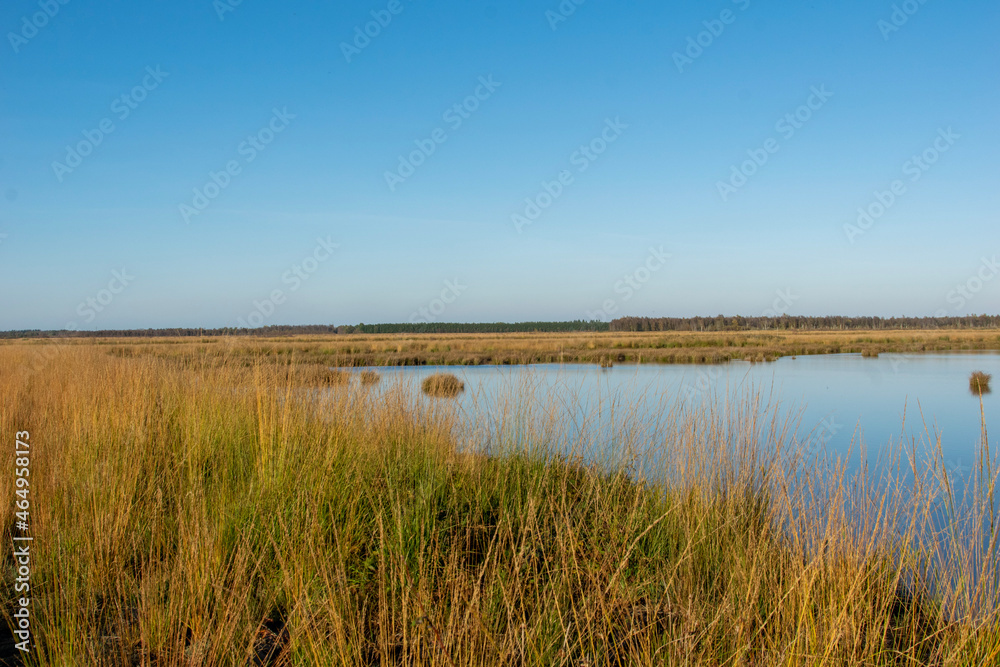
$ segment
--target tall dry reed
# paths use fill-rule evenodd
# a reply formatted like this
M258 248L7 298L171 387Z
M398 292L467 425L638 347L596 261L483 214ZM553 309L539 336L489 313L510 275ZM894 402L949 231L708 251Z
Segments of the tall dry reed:
M882 455L880 465L854 472L843 461L817 460L798 450L793 421L763 392L700 404L665 404L660 412L614 399L567 423L573 397L545 392L529 379L491 396L474 423L461 405L424 399L415 387L390 383L364 388L355 382L316 387L314 371L238 355L199 366L152 356L116 357L98 345L30 345L0 346L0 434L30 429L33 446L31 530L35 536L32 587L34 665L432 664L437 665L672 665L995 664L1000 655L994 462L986 446L979 471L968 482L951 479L933 449L923 456L901 447ZM0 496L14 504L14 466L0 477ZM5 591L13 591L14 564L8 549L1 558Z

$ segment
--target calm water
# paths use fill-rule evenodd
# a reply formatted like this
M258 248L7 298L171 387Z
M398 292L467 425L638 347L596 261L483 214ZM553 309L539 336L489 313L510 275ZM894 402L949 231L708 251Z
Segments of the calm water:
M435 372L452 372L466 383L466 391L457 399L423 399L459 411L473 423L493 424L500 413L509 416L502 431L510 428L510 406L523 402L526 395L534 397L543 419L562 423L561 442L586 443L584 457L606 456L609 450L629 451L629 444L654 451L639 464L647 476L670 468L663 468L654 449L664 439L656 420L677 404L697 408L755 394L763 398L764 409L791 415L794 429L785 442L795 451L826 458L829 466L836 458L845 459L847 475L864 463L877 481L885 465L884 453L903 449L925 463L932 458L942 460L953 486L955 508L977 503L974 487L966 486L976 475L982 440L981 399L969 390L969 375L976 369L992 374L1000 383L1000 353L885 355L871 360L857 355L790 356L770 363L735 362L723 365L621 365L605 370L592 365L563 365L379 368L386 386L396 380L416 384ZM991 531L964 520L952 523L940 496L931 518L937 537L914 539L935 548L939 562L948 563L951 554L968 554L964 546L982 545L969 562L972 582L978 583L983 572L994 586L1000 586L1000 574L994 566L982 567L1000 556L991 544ZM997 392L981 397L987 426L1000 433L1000 387ZM905 497L914 487L906 462L890 476ZM470 447L481 447L493 437L490 428L470 440ZM879 481L865 492L877 503L886 489ZM995 498L989 514L1000 520L1000 498ZM941 568L957 581L963 576L954 566ZM994 462L999 444L992 433L988 437ZM639 424L626 433L616 429L617 423ZM907 516L898 518L900 532L906 529ZM940 455L933 455L940 438Z
M609 406L638 406L640 410L658 410L679 400L692 404L753 391L763 392L781 409L801 417L795 438L805 446L823 445L829 454L843 454L863 443L870 459L892 443L904 442L919 449L940 439L946 465L953 474L968 473L977 463L981 435L980 400L969 391L968 378L974 369L991 373L1000 383L1000 353L951 354L885 355L872 360L854 354L788 357L769 363L734 362L723 365L619 365L605 370L592 365L472 366L379 368L386 381L401 379L417 382L434 372L451 372L465 381L466 390L457 403L468 414L486 412L518 386L531 385L538 397L563 405L563 417L571 424L601 409L601 422L615 421ZM1000 391L982 397L987 426L1000 429ZM996 452L995 437L990 435L991 452Z

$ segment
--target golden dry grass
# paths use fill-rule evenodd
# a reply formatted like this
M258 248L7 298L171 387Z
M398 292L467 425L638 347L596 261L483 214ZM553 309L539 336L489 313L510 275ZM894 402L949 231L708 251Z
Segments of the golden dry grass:
M843 353L860 353L870 357L885 353L907 354L924 352L1000 350L1000 330L936 330L932 331L758 332L713 333L686 332L664 333L611 333L408 334L301 336L267 339L249 339L245 337L130 339L1 341L0 345L94 345L116 356L156 356L193 365L251 363L254 355L261 354L279 362L293 355L297 363L324 366L471 365L575 362L599 364L632 363L720 363L732 360L769 361L785 356Z
M790 443L787 418L752 394L740 402L666 411L652 440L619 450L616 462L583 462L574 454L588 443L567 438L545 420L558 406L516 388L487 424L464 424L450 402L426 402L413 387L332 382L323 392L313 390L312 356L299 349L277 364L272 343L193 343L214 351L176 363L177 342L93 344L0 345L0 430L11 448L15 431L31 431L31 488L33 663L45 665L388 665L993 665L1000 655L996 544L989 455L961 505L949 501L961 491L936 459L890 450L871 475L805 459ZM8 499L4 537L10 545L16 487L13 462L0 477L0 497ZM633 463L651 445L660 475L638 477ZM16 566L8 548L0 558L6 591L12 592ZM456 447L470 443L489 447L490 457L459 454Z
M982 371L974 371L970 378L970 389L973 393L980 394L990 393L990 382L993 376Z
M362 385L373 385L379 383L381 380L381 376L376 372L369 370L365 370L357 374Z
M465 389L464 384L459 378L452 374L448 373L437 373L424 379L421 385L423 392L430 396L452 398L456 397Z

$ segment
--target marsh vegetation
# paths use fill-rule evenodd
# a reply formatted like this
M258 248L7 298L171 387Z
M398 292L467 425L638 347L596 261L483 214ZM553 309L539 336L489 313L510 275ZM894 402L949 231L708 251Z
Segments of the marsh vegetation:
M617 333L397 334L364 334L270 338L227 337L140 339L34 339L27 341L0 341L0 345L28 345L43 348L54 345L92 345L118 356L158 357L184 365L199 366L255 362L257 355L281 363L294 356L297 364L314 364L319 368L430 365L502 365L548 363L618 364L622 363L687 364L723 363L734 360L770 361L786 356L834 354L911 354L947 351L1000 351L1000 329L971 329L967 330L890 331L736 332L732 333L666 332Z
M956 484L940 461L888 450L881 469L847 475L845 467L814 460L789 445L787 417L751 393L736 403L678 407L646 445L656 450L660 475L638 474L644 451L624 449L601 461L580 456L588 434L567 435L545 425L549 407L530 394L512 395L488 425L464 424L450 401L428 401L406 383L329 382L323 391L298 391L315 383L311 354L276 357L267 346L178 364L173 342L122 351L101 345L0 345L0 433L29 430L33 444L31 529L39 546L32 575L33 663L49 665L437 664L444 665L992 664L1000 653L994 487L997 462L985 457L961 503L950 503ZM16 566L8 549L1 557L6 589L11 591ZM0 476L0 496L14 499L13 474Z
M982 371L974 371L970 377L970 390L976 394L985 394L991 392L990 383L993 376Z
M449 373L439 373L430 376L424 379L421 385L423 392L429 396L453 398L459 395L465 388L464 382L454 375Z

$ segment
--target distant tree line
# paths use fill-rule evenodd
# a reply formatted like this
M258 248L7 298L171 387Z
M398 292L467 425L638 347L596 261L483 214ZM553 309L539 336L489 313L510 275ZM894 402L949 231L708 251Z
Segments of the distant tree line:
M295 335L340 334L372 334L385 333L410 334L543 332L609 331L609 322L576 320L567 322L473 323L411 323L339 325L277 325L255 328L244 328L230 327L209 329L195 328L174 328L85 331L53 330L21 330L0 332L0 339L23 338L79 338L96 337L121 338L247 336L258 337L271 337Z
M88 331L64 330L25 330L0 332L0 338L82 338L99 337L118 338L187 337L244 336L265 337L301 334L336 334L341 327L329 325L275 325L251 329L231 327L209 329L197 328L172 328Z
M576 320L563 322L419 323L337 325L275 325L257 328L173 328L85 331L53 330L26 330L0 331L0 339L31 338L83 338L206 337L229 336L272 337L300 335L498 333L565 332L635 332L690 331L719 332L727 331L848 330L961 329L1000 328L1000 315L974 315L959 317L881 317L803 316L751 317L718 315L714 317L670 318L624 317L609 322Z
M587 321L575 320L564 322L530 322L508 323L503 322L485 323L408 323L386 324L362 324L352 327L341 327L352 330L345 333L363 333L367 334L386 333L429 333L434 334L457 333L504 333L527 332L574 332L609 331L610 323L597 320Z
M753 317L719 315L715 317L669 318L625 317L612 320L609 330L619 332L698 331L715 332L729 331L806 330L816 331L829 330L880 330L935 329L941 328L958 329L994 328L1000 327L1000 315L974 315L958 317L894 317L886 318L875 316L846 317L842 316L797 316L783 315L772 317L761 316Z

